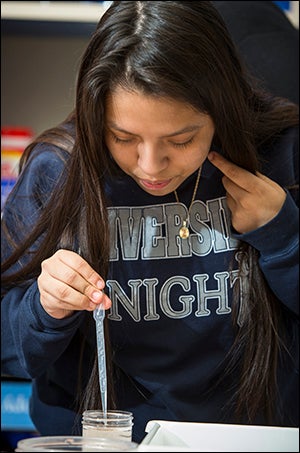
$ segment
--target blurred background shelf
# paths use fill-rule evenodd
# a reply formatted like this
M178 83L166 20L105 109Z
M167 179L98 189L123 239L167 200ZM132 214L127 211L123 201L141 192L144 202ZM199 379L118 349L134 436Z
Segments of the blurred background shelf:
M1 4L1 31L2 35L44 35L89 36L94 30L97 23L111 2L106 1L90 2L89 1L83 2L59 2L46 1L38 2L26 2L3 1Z
M1 4L2 14L1 12L2 19L27 20L57 21L74 22L86 22L97 23L100 15L104 12L110 2L88 2L72 1L68 2L58 1L43 1L39 2L35 1L2 1Z
M101 16L112 2L110 1L72 1L68 2L58 1L43 1L39 2L35 1L1 1L2 33L49 33L55 23L55 29L67 33L89 34ZM299 28L299 1L275 1L285 12L295 27ZM72 24L72 28L70 27L62 24ZM76 24L81 26L76 28Z

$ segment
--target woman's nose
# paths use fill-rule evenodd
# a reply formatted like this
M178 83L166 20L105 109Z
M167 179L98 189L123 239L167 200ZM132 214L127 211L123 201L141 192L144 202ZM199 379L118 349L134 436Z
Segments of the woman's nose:
M163 171L168 165L168 158L161 147L158 145L144 143L140 143L138 149L138 164L144 173L148 175L157 175Z

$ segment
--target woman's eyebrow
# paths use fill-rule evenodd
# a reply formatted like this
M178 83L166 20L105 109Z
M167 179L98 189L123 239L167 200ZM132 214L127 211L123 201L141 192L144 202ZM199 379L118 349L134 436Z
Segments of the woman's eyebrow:
M196 125L191 125L161 137L159 138L167 138L183 134L188 132L192 132L198 130L201 126L198 124L194 124ZM108 122L107 125L109 127L119 132L120 132L131 135L137 135L132 132L126 130L120 127L116 124L113 122Z
M107 125L107 127L111 128L119 132L126 133L124 134L137 135L133 133L128 131L121 128L116 124L113 122L108 122Z
M183 134L188 132L192 132L199 129L201 126L197 124L198 125L191 125L176 131L162 137L163 138L173 137L174 136Z

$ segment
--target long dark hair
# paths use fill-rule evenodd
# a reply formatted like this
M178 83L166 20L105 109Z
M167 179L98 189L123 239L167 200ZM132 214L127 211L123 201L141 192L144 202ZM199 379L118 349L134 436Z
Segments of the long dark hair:
M109 233L103 183L105 175L116 170L104 141L105 103L108 95L118 86L156 96L170 97L187 103L212 117L215 127L214 141L228 159L253 173L260 169L259 149L267 145L285 129L298 124L298 107L287 100L273 97L259 89L244 68L222 19L209 1L149 1L145 2L115 1L103 16L84 53L78 75L75 111L68 120L75 124L74 141L69 137L66 147L71 153L63 184L51 199L36 228L23 244L16 248L2 268L6 270L43 234L41 245L28 264L17 272L4 278L5 288L39 276L41 261L50 256L60 247L74 249L79 244L83 256L105 279L109 262ZM252 422L258 410L264 407L271 423L273 392L276 385L276 371L281 344L280 333L280 305L268 287L258 265L258 251L243 242L240 246L239 272L247 282L246 306L242 324L237 326L236 339L228 360L228 369L239 369L240 380L233 394L237 415L246 414L248 423ZM90 382L83 407L99 407L99 396L94 393L98 388L95 371ZM65 124L53 131L64 137ZM22 165L27 161L32 147L24 155Z

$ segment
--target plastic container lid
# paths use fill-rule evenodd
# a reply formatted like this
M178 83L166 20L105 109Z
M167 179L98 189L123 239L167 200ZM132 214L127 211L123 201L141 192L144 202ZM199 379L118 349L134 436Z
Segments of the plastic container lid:
M116 451L120 452L125 451L136 451L138 444L130 441L122 441L118 439L97 437L67 436L40 436L42 437L29 438L18 441L16 452L80 452L78 451L87 452L97 452L106 451L104 452Z

